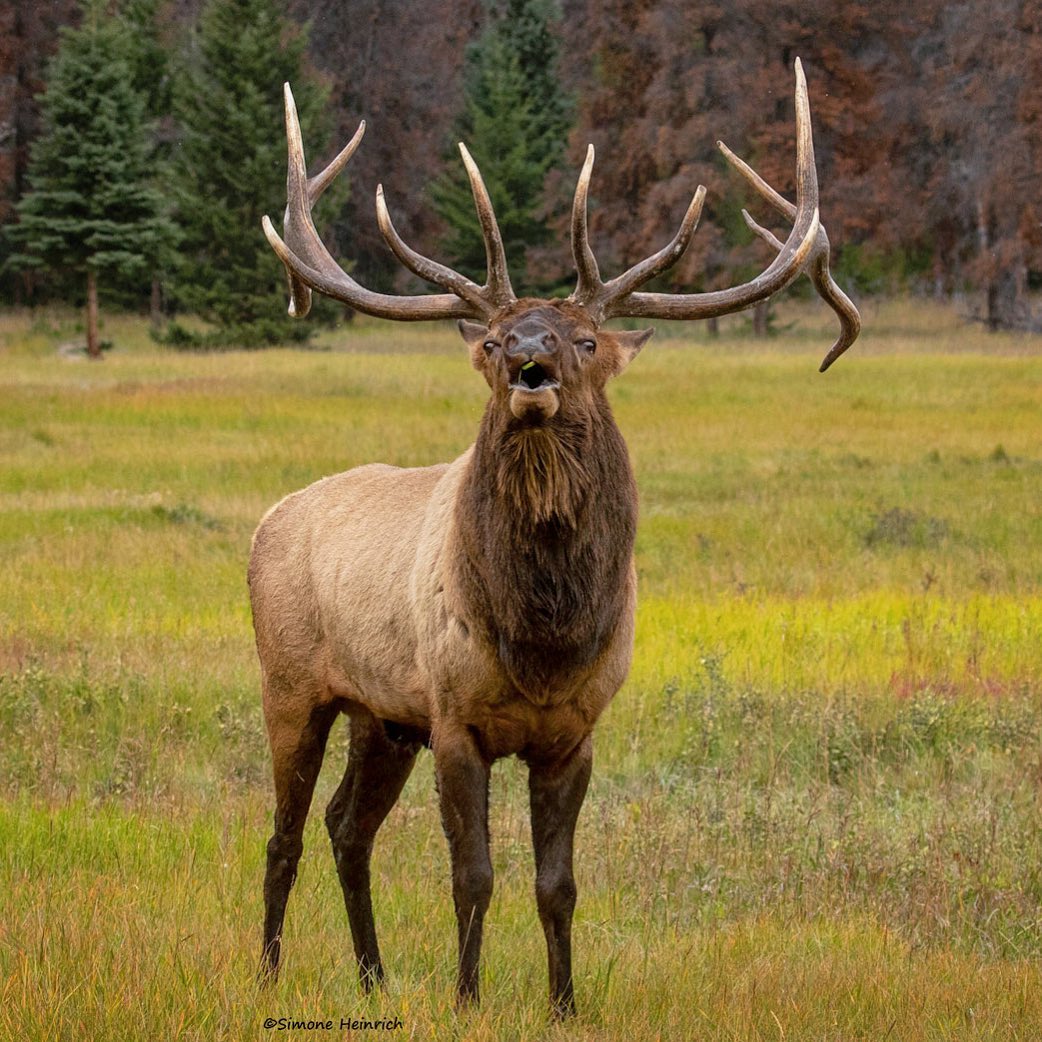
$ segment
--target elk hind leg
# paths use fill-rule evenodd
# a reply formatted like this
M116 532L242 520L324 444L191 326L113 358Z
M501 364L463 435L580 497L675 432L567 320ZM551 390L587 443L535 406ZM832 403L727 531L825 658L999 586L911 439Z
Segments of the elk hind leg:
M267 846L267 859L264 886L265 919L261 972L262 978L273 979L277 976L281 953L281 938L288 896L296 877L298 863L303 849L302 835L331 726L340 709L335 703L323 703L298 696L285 699L275 698L270 690L266 690L264 702L266 723L272 752L276 804L273 834Z
M376 936L371 898L370 865L375 836L400 794L415 762L421 742L407 733L392 741L383 723L366 710L352 710L348 762L343 779L327 808L326 820L348 916L361 982L367 992L385 977Z

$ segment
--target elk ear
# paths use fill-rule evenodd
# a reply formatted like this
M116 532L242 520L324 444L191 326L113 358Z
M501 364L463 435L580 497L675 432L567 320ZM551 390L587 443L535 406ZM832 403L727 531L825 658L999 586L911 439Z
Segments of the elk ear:
M486 355L483 346L488 337L488 328L481 323L460 319L457 324L459 330L464 341L469 347L472 364L479 372L483 372Z
M654 327L643 330L635 331L613 331L612 335L618 346L617 358L613 375L617 375L624 371L629 364L636 356L654 333Z

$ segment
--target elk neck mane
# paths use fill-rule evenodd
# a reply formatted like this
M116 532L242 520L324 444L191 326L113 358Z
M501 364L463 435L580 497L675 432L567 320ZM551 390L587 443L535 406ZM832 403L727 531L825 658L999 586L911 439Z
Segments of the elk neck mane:
M585 425L565 422L553 429L543 426L527 427L500 436L494 464L497 500L509 509L509 514L519 525L555 523L574 528L579 514L590 490L591 476L584 458L584 442L589 440Z
M549 697L560 681L590 666L614 633L626 606L628 576L636 527L637 494L626 448L603 393L598 393L589 409L563 410L542 426L524 427L512 423L492 400L487 408L456 509L460 554L457 562L464 595L472 618L479 621L514 687L535 702Z

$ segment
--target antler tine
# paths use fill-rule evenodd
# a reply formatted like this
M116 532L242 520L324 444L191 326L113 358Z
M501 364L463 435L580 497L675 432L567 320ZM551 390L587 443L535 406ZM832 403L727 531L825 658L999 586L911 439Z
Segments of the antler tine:
M829 242L824 227L818 232L817 255L812 261L807 273L820 295L840 318L841 332L819 367L819 372L825 372L834 361L856 340L861 328L860 316L855 306L832 278L829 268ZM743 208L742 213L746 223L753 232L778 251L784 246L770 231L760 225Z
M577 273L577 284L571 298L584 305L594 300L603 287L596 258L589 243L588 234L588 193L595 157L595 150L592 142L588 147L586 157L577 182L572 209L571 236L572 251Z
M312 288L361 311L379 317L402 320L424 320L444 318L485 318L492 309L488 303L455 292L425 296L397 296L370 291L351 278L332 257L318 235L311 217L311 207L349 160L360 142L365 126L363 122L349 143L325 169L309 181L306 175L305 158L297 111L289 83L284 85L285 117L288 147L287 202L284 221L285 242L277 233L269 217L264 215L262 226L269 243L286 268L289 282L291 315L302 318L310 309Z
M757 223L744 207L741 212L747 226L759 237L773 247L777 251L784 249L784 244L770 231Z
M588 232L588 192L595 155L594 147L591 143L577 183L572 212L572 249L578 275L577 286L571 298L585 306L598 319L602 318L605 305L612 300L622 298L679 261L687 249L701 214L706 191L704 186L699 186L673 239L657 253L633 266L624 273L606 283L602 281L595 256L589 243Z
M841 329L840 334L822 361L818 371L824 373L837 358L853 344L862 329L860 315L855 305L832 278L829 268L829 247L826 235L825 244L811 264L809 276L818 293L839 317Z
M345 167L361 142L366 128L366 121L362 120L354 135L337 156L328 164L326 168L307 182L308 196L312 208L329 185ZM297 131L299 141L299 125Z
M758 193L776 209L791 220L796 216L796 206L783 197L743 160L729 149L722 141L717 141L718 147L728 161L751 185Z
M818 187L808 90L801 60L797 57L794 64L796 81L795 98L797 145L797 218L801 205L812 206L817 210L819 203Z
M463 142L459 142L459 148L471 187L473 197L482 230L486 252L487 276L484 296L499 307L516 300L509 276L504 246L492 204L480 171Z
M841 333L821 363L818 372L825 372L836 359L850 347L860 333L861 325L860 315L855 306L831 276L829 268L829 241L824 227L819 229L816 255L812 260L807 274L820 295L839 317L841 325ZM783 244L768 230L760 225L743 208L742 213L746 223L753 232L776 249L781 249ZM779 200L789 206L787 201L778 195ZM764 182L765 187L773 193L773 189Z
M308 197L308 183L302 138L297 111L290 85L287 81L284 85L284 106L288 153L287 176L287 205L284 216L284 226L288 228L295 220L299 221L298 211L301 199ZM290 265L286 263L290 299L288 311L291 316L303 318L309 313L311 306L311 289L294 271ZM365 129L363 120L353 139L360 141ZM267 226L262 222L266 235L271 243ZM310 213L310 205L306 209Z
M402 240L392 222L386 205L382 183L376 187L376 205L378 224L385 240L398 260L417 276L449 290L481 310L489 310L483 298L481 289L469 279L449 268L418 253Z
M602 293L606 300L624 297L679 262L689 246L702 212L706 190L704 186L699 185L674 238L658 252L635 265L603 286Z

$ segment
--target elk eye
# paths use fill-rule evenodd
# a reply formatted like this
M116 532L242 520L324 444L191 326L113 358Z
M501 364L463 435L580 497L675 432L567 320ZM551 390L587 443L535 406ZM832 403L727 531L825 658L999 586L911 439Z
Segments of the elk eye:
M592 339L586 338L587 339L580 340L577 345L580 350L587 354L593 354L596 348L596 341Z
M490 354L495 348L499 346L497 342L493 340L488 340L483 344L483 348L486 354Z

